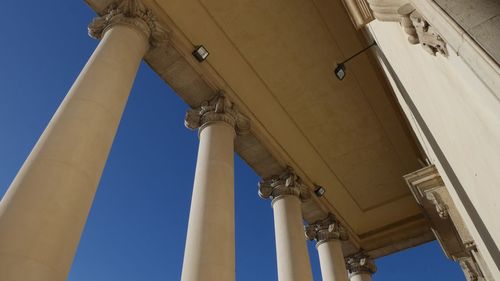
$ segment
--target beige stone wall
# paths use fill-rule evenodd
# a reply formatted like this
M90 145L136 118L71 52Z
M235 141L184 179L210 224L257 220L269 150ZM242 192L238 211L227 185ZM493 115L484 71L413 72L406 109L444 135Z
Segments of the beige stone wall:
M499 200L500 192L500 101L496 92L487 87L475 73L454 50L450 49L448 58L439 55L433 56L425 52L420 45L412 45L408 43L406 34L397 22L386 22L374 21L368 26L404 88L418 112L414 114L404 98L406 94L399 91L393 82L393 86L403 109L432 163L436 164L454 201L470 230L495 280L500 280L500 273L494 259L500 243L500 221L498 217L500 210ZM463 195L452 176L446 168L448 162L464 191ZM419 116L414 115L420 115L427 129L418 125ZM441 152L436 150L436 143L446 159L440 156ZM431 137L425 134L428 127ZM481 221L487 229L481 229ZM489 234L493 243L486 238ZM469 198L464 201L464 195Z

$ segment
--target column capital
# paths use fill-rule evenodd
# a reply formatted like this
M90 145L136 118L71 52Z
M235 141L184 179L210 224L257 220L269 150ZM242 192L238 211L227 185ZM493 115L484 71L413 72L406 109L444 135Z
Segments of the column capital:
M280 196L289 195L297 196L302 200L306 200L310 198L311 194L307 187L304 185L300 179L293 171L289 166L287 170L280 175L272 176L272 177L261 180L258 184L259 191L258 192L260 197L264 199L271 198L269 199L274 199Z
M158 25L150 9L146 8L139 0L118 0L107 7L104 14L98 17L94 18L88 26L88 30L89 36L96 39L100 39L104 36L105 32L115 25L126 25L134 28L138 30L148 39L151 46L154 47L166 41L167 39L167 31Z
M247 134L249 132L250 128L249 120L236 109L234 104L221 92L209 101L206 101L198 108L188 110L185 117L185 126L190 129L203 129L208 123L217 122L225 122L232 126L235 130L236 134L241 135Z
M349 275L351 276L359 274L374 274L377 270L377 268L373 260L367 255L363 253L357 253L346 258L346 265Z
M305 235L307 239L312 240L316 240L318 244L326 242L332 240L339 240L344 241L348 240L348 234L344 227L340 223L333 214L330 213L326 218L317 221L305 227Z

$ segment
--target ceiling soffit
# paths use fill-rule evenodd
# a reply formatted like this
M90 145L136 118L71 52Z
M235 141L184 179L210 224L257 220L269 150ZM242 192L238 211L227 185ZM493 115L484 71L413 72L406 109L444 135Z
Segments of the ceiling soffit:
M180 95L189 105L195 106L219 89L223 89L252 121L252 134L245 139L238 139L236 145L238 153L261 175L265 176L280 170L286 165L291 165L308 184L316 183L327 187L326 198L317 199L306 207L305 216L314 219L329 211L337 213L352 232L361 235L358 242L377 232L386 232L385 226L406 223L409 217L421 222L420 212L400 176L418 168L417 153L391 96L384 78L377 71L373 58L368 54L360 55L348 65L349 74L343 82L336 81L330 70L334 64L360 49L366 44L359 34L355 32L341 4L334 1L311 0L295 1L164 0L146 1L150 7L156 7L155 14L171 28L173 49L170 55L149 53L146 60L179 94L197 88L197 95ZM191 47L203 43L211 52L209 60L200 65L190 57ZM415 237L424 233L420 224L412 230ZM105 1L96 1L103 7Z

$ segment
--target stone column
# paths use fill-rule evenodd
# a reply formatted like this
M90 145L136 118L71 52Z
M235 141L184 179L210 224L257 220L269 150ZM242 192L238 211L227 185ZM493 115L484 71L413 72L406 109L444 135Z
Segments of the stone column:
M275 233L278 273L278 280L283 281L312 281L312 274L306 242L303 235L303 222L301 208L301 200L306 200L310 198L310 193L293 172L288 171L283 174L270 179L264 180L259 183L259 195L263 198L271 198L274 215Z
M350 281L371 281L372 279L371 275L375 273L377 269L372 259L368 256L362 253L359 253L354 255L347 258L346 261L347 268L349 273Z
M241 134L248 131L248 120L233 108L233 104L222 95L219 95L212 100L203 104L200 108L188 111L185 122L187 127L193 129L199 128L199 136L200 140L188 227L181 281L235 281L235 244L234 213L234 142L235 134Z
M149 13L143 6L133 2L126 1L110 8L107 14L94 20L89 27L90 34L102 39L23 165L0 203L0 280L11 281L62 281L66 279L114 137L141 60L149 48L150 42L157 40L160 33Z
M316 247L318 251L323 281L347 281L348 277L345 265L341 242L348 239L347 233L344 229L331 213L326 218L309 225L305 229L306 237L310 240L316 240L317 242Z

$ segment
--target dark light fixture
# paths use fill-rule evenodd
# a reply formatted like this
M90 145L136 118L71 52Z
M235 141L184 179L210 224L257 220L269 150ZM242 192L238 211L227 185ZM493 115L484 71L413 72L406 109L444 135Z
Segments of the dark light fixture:
M197 45L199 46L195 46L195 50L192 53L192 54L199 62L203 62L209 55L209 53L207 49L202 45Z
M343 80L345 76L345 67L344 63L339 63L341 64L337 64L337 65L334 71L335 71L335 74L339 80Z
M321 197L325 194L326 190L321 186L317 185L315 185L314 193L315 193L317 197Z
M377 45L376 44L376 42L373 42L373 43L361 50L356 53L350 57L343 61L337 64L334 70L334 72L336 76L339 80L343 80L346 75L346 68L345 63L346 63L352 59L365 51L373 46Z

